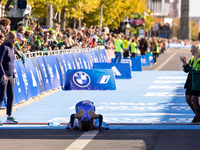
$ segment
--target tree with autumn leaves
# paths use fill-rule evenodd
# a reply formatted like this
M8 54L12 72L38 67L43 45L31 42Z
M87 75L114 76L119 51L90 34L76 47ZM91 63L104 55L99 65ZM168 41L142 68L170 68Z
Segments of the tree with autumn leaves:
M84 21L89 26L91 25L96 26L94 25L99 26L100 20L100 11L102 4L103 6L103 22L102 20L103 25L101 26L107 26L111 28L112 29L117 28L120 26L120 22L124 22L123 21L126 16L129 18L133 18L135 12L136 13L140 14L144 11L144 9L147 14L145 21L145 25L144 27L145 31L147 31L152 27L154 23L153 18L150 11L146 8L146 0L28 0L28 4L32 7L31 16L31 17L38 18L46 18L47 6L47 4L52 4L54 7L54 12L60 12L60 14L64 8L65 12L66 20L68 20L72 18L80 19ZM4 4L5 4L5 0L3 0Z

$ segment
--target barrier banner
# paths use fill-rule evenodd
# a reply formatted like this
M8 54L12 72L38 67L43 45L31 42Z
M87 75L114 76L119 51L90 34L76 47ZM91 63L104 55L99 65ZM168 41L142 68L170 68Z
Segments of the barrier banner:
M62 84L62 75L58 62L57 57L55 55L51 55L50 57L52 64L55 68L56 72L56 76L58 76L56 78L60 81L60 85L59 86L63 85Z
M110 50L105 50L107 58L109 63L111 62L111 57L109 51Z
M26 59L26 63L27 69L26 67L27 73L27 77L30 84L29 83L31 92L31 97L32 97L36 96L40 94L40 90L39 81L35 68L31 60L32 59Z
M45 87L46 91L48 91L52 89L51 86L50 80L49 79L47 70L45 64L44 60L42 56L38 57L36 57L38 61L39 66L41 71L44 82Z
M149 60L149 56L145 55L141 55L141 58L142 66L149 66L150 68L151 64Z
M95 63L100 63L101 61L98 54L96 50L93 50L95 51L91 51L94 53Z
M20 75L23 81L22 83L24 84L24 88L25 96L26 100L30 99L32 97L31 90L31 85L29 84L32 84L30 80L29 81L30 77L28 79L29 73L28 75L27 70L24 65L22 61L17 61L18 66L19 70L19 71L18 75L20 79ZM27 60L29 59L26 59L26 66L27 64Z
M85 69L82 62L80 57L79 57L78 53L72 53L72 55L75 61L76 67L78 69Z
M95 62L94 58L95 59L92 54L92 52L87 52L89 53L85 53L86 57L87 57L89 62L90 62L91 68L93 68L93 65Z
M132 62L132 71L142 71L142 65L141 58L140 57L136 58L138 57L134 58L131 58Z
M55 67L55 63L54 65L50 58L50 56L46 56L44 57L43 57L45 64L45 65L47 69L48 74L51 85L51 88L54 89L59 87L60 85L60 76L58 72L57 67Z
M81 57L82 62L85 69L91 69L91 67L90 63L85 54L86 53L79 53L77 54L81 56L78 57Z
M128 63L130 66L131 72L132 70L132 60L129 58L123 58L122 61L122 63Z
M97 51L100 59L102 63L108 63L108 59L106 54L105 49L101 49Z
M65 58L65 59L68 69L77 69L77 68L74 58L71 53L67 53L69 54L63 54Z
M116 79L129 79L133 78L131 76L131 71L130 64L128 63L94 63L94 64L93 68L96 69L112 69L114 73Z
M37 58L31 58L31 60L35 68L39 82L39 86L40 94L46 91L45 87L44 82L40 68L38 63Z
M61 58L60 55L56 55L57 61L58 61L59 67L60 68L61 76L63 77L61 78L62 80L61 80L61 86L64 86L65 83L66 73L68 69L65 71L64 65L64 66ZM65 57L62 54L63 58ZM66 62L65 65L66 65ZM66 67L66 68L68 68ZM65 61L65 60L64 60Z
M150 63L154 63L153 54L152 53L148 53L146 54L149 58Z
M15 98L16 103L18 103L24 100L26 100L25 91L25 87L21 74L20 69L16 60L14 60L14 66L15 80L15 84L14 88Z
M68 73L69 82L68 83L66 86L67 86L69 90L116 90L116 87L114 75L112 69L80 69L76 70L69 70Z

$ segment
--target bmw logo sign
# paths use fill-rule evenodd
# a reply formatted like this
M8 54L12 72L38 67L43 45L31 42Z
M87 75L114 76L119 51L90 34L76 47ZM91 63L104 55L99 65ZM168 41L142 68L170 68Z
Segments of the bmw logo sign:
M73 82L79 87L86 87L90 84L91 80L88 74L84 72L80 71L78 72L77 72L73 75L72 79L73 77Z

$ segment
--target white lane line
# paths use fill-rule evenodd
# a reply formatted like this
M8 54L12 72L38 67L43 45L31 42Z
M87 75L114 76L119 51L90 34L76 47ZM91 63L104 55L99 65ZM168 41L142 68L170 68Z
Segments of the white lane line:
M168 63L173 56L177 54L175 53L173 53L169 58L165 60L162 64L155 69L153 70L160 70L164 65Z
M185 80L175 80L177 81L173 80L164 80L166 81L162 80L158 80L152 83L185 83Z
M186 76L161 76L156 79L186 79L188 77Z
M153 85L148 88L149 89L184 89L183 86L176 85L172 86L167 85L165 86L157 86Z
M97 135L98 131L99 130L92 130L94 131L90 131L86 132L79 137L79 139L75 140L72 144L65 149L66 150L82 150L93 138Z

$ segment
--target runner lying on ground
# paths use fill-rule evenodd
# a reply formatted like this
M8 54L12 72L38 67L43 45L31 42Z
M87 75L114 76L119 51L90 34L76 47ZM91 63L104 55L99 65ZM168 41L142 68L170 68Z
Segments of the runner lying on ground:
M74 129L74 121L76 117L77 119L77 126L79 130L87 131L92 130L94 129L95 125L94 119L100 118L99 119L99 124L98 129L99 131L103 131L103 129L101 128L103 120L103 116L99 114L95 114L95 108L94 103L88 100L84 100L77 103L75 107L76 114L72 114L70 118L70 122L69 124L71 125L69 131L73 131ZM66 129L70 127L68 126L67 126Z

